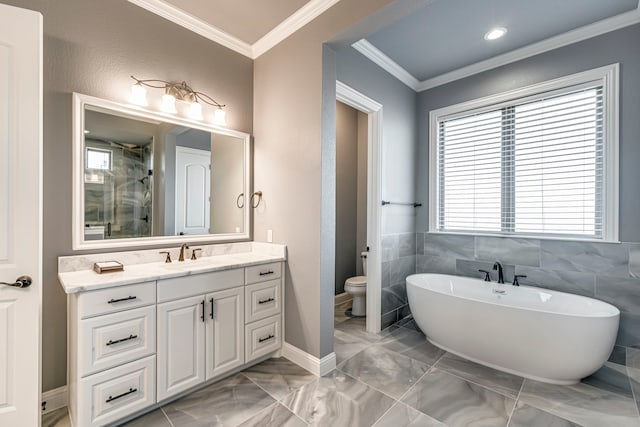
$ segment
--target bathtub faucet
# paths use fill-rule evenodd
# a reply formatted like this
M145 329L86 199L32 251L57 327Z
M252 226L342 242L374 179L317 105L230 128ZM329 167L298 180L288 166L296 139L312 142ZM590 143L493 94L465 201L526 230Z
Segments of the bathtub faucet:
M498 272L498 283L500 284L504 284L503 269L502 264L501 266L500 262L496 261L493 266L493 270L497 270Z

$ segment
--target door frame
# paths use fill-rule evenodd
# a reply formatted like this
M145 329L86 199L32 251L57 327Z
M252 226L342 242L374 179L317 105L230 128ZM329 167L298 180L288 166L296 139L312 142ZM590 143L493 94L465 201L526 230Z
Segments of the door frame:
M380 243L381 221L380 167L381 163L380 155L382 143L382 128L383 106L360 92L337 80L336 85L336 100L341 102L367 115L368 121L367 143L368 147L367 159L367 244L369 248L367 263L366 327L367 331L376 333L381 330L381 260Z

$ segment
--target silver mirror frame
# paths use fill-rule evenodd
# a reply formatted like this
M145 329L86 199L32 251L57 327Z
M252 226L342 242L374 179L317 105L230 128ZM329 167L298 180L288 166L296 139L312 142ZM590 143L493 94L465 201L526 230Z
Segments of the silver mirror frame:
M242 233L227 233L200 235L164 236L114 239L110 240L84 240L84 188L83 184L84 164L84 140L85 106L88 105L132 117L170 123L242 139L244 143L244 194L251 194L251 141L250 134L169 114L150 110L132 105L119 103L73 92L72 130L73 134L72 209L72 250L79 250L129 248L136 247L178 245L186 242L191 243L208 243L247 241L251 239L250 223L251 209L246 203L243 222L244 226Z

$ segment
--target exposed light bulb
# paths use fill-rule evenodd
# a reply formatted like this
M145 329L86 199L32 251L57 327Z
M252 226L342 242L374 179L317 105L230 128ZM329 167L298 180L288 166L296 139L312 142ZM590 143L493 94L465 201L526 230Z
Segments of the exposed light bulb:
M214 117L213 121L214 123L219 125L226 126L226 112L221 108L219 108L214 111Z
M490 30L490 31L485 34L484 39L489 41L498 39L505 35L507 33L507 29L503 27L497 27Z
M162 97L162 104L161 109L165 112L174 114L177 113L176 104L176 98L172 95L168 94L164 94Z
M148 106L146 94L146 89L141 85L136 83L131 86L131 90L130 103L141 106Z
M190 110L189 114L191 118L198 120L202 120L203 118L202 107L203 106L196 101L190 104Z

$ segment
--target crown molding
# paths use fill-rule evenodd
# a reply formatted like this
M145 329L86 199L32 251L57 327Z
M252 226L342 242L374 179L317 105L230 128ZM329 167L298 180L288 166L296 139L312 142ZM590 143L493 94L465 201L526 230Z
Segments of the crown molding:
M365 39L362 39L351 46L386 71L395 77L414 91L418 91L421 83L420 81L389 57Z
M295 12L273 29L257 41L252 45L253 55L254 59L260 56L323 13L335 4L341 0L311 0Z
M252 59L256 59L324 12L340 0L311 0L287 18L252 45L234 36L187 13L163 0L127 0L132 3L185 28Z
M128 1L153 13L179 25L206 38L252 59L254 59L251 45L177 8L162 0L128 0Z
M418 80L398 64L370 43L364 38L351 46L402 82L417 92L424 91L439 86L533 56L613 31L635 24L640 23L640 5L637 9L584 26L504 54L422 81Z

